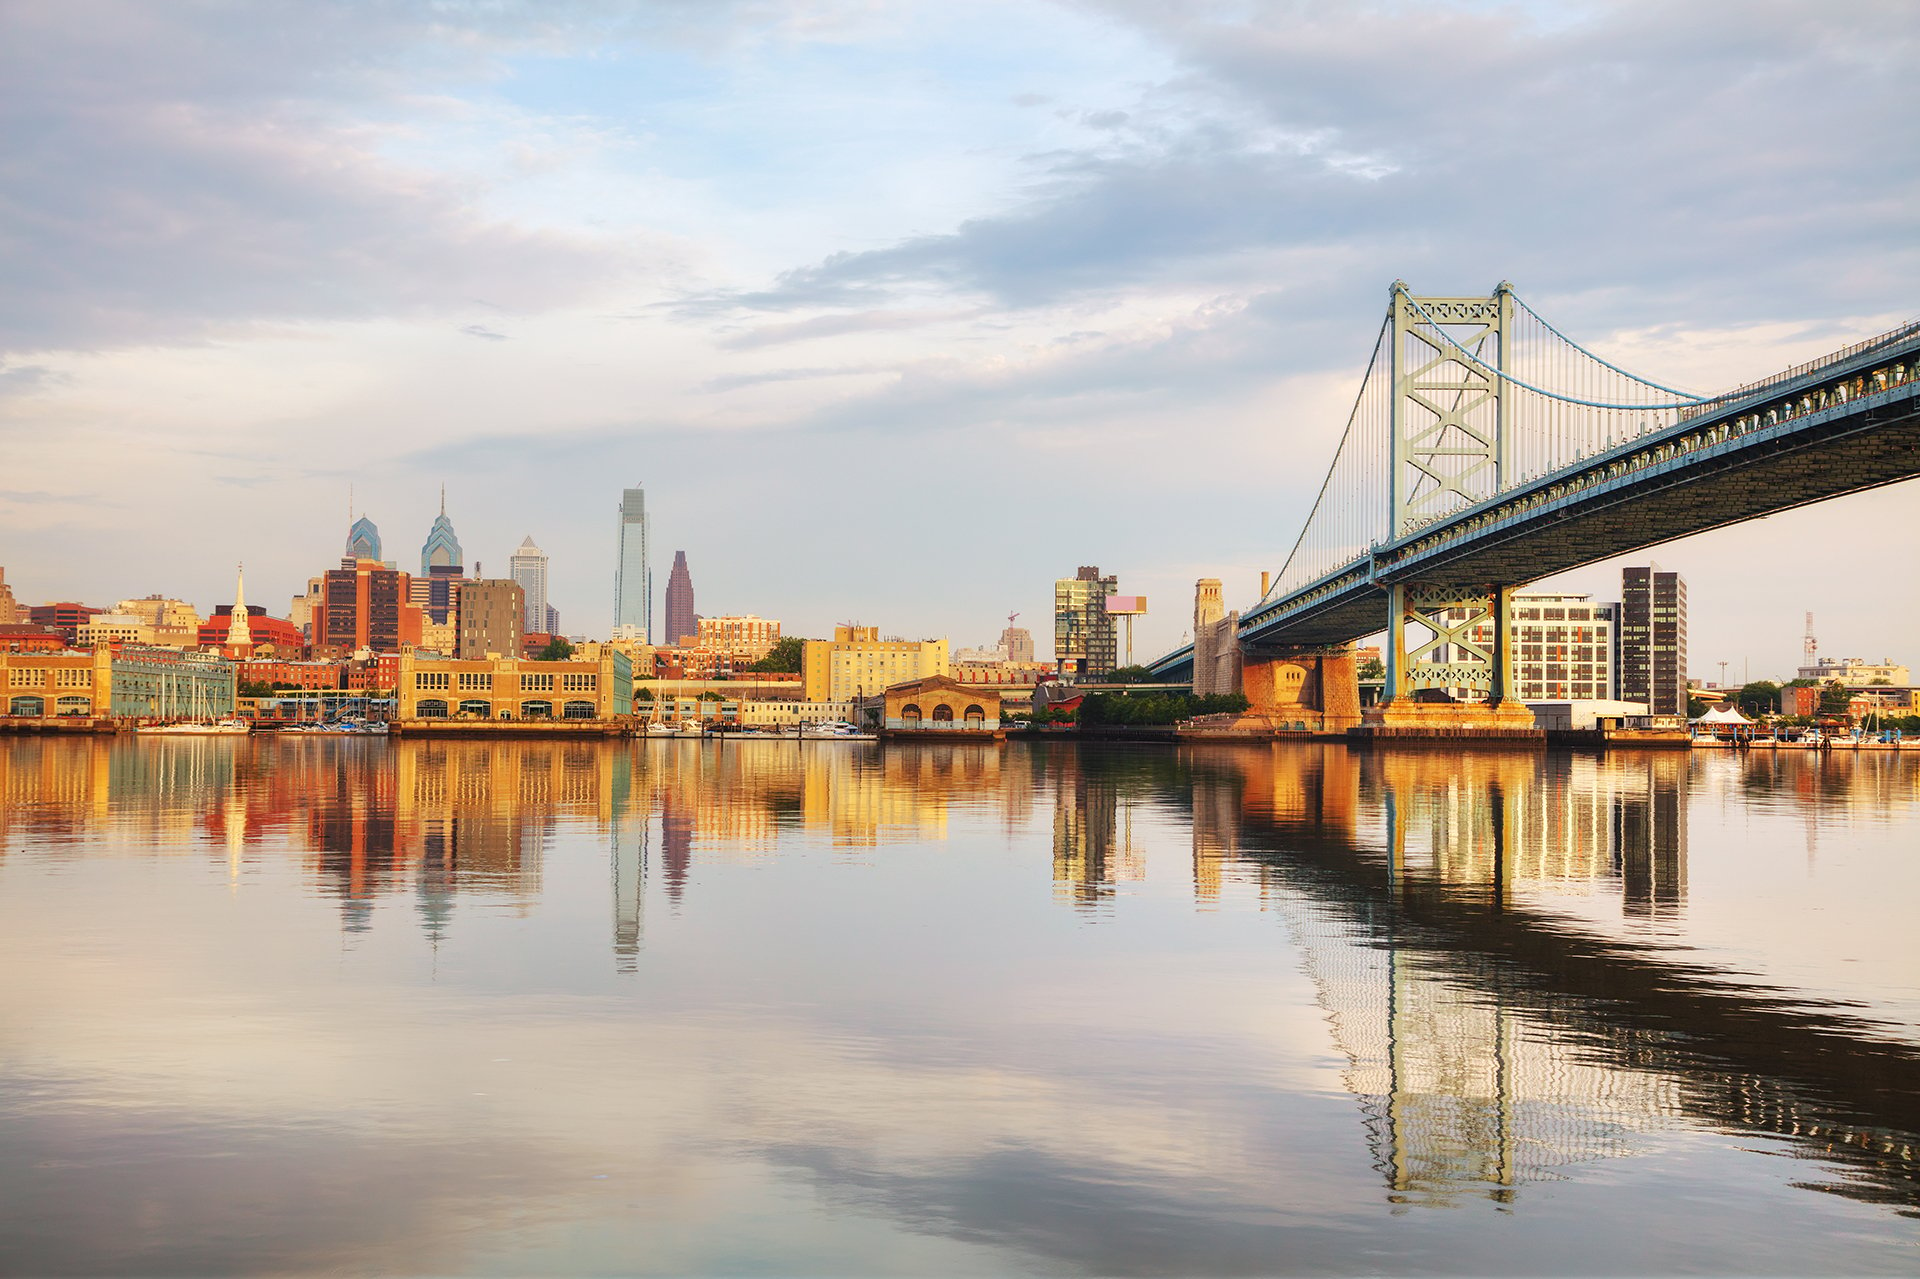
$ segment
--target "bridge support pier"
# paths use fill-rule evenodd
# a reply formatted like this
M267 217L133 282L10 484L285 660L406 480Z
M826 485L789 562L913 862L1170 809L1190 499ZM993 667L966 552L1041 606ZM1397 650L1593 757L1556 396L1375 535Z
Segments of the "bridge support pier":
M1401 582L1390 587L1386 680L1382 704L1368 709L1353 735L1360 740L1381 743L1544 747L1544 733L1536 725L1531 711L1515 697L1511 586L1463 588Z

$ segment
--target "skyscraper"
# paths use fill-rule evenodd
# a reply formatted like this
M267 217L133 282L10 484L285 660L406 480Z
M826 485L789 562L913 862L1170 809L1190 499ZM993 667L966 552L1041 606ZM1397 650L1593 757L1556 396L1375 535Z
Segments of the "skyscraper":
M433 523L421 553L421 577L429 577L435 567L461 567L463 562L461 547L445 509L445 494L443 486L441 493L440 511Z
M1080 566L1074 579L1056 579L1055 604L1055 663L1074 662L1073 669L1083 676L1101 676L1112 672L1116 665L1116 648L1113 618L1106 610L1106 599L1117 592L1117 577L1102 577L1097 566Z
M376 525L367 516L361 516L351 525L344 552L346 557L356 560L381 561L381 538Z
M506 657L518 657L521 651L525 612L524 594L519 584L513 580L480 580L469 581L462 587L457 606L457 653L462 660L480 660L491 654Z
M635 627L650 642L658 642L653 625L650 561L650 528L646 513L643 487L637 486L623 490L619 513L617 562L613 622L617 635L622 627Z
M1677 573L1661 571L1655 566L1627 568L1623 570L1619 626L1619 695L1622 700L1646 703L1654 715L1686 715L1687 708L1686 583Z
M694 593L685 552L676 551L665 594L665 634L656 642L668 645L679 645L697 634Z
M545 632L547 609L548 558L529 535L510 558L510 578L521 586L524 599L523 627L528 632Z
M413 602L425 612L428 621L436 625L444 625L454 620L460 586L464 576L462 549L445 510L444 485L441 492L441 507L421 551L421 575L412 582Z

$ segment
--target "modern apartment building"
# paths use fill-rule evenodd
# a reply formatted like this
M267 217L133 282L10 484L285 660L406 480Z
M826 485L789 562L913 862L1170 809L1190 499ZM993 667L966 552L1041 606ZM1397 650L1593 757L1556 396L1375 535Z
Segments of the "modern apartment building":
M616 575L613 617L614 633L651 640L657 639L653 625L650 561L650 530L643 488L637 485L623 490L619 511ZM677 635L665 642L677 642Z
M709 649L737 663L756 662L767 656L781 637L781 623L777 620L763 619L753 614L698 618L696 627L697 647Z
M1515 693L1522 701L1609 700L1615 696L1615 658L1619 605L1596 602L1585 594L1514 593L1512 619ZM1470 633L1474 643L1486 651L1492 650L1492 622L1484 620ZM1464 620L1465 611L1450 610L1448 621Z
M529 534L509 559L509 577L522 588L524 607L522 626L526 632L547 632L549 556L537 546Z
M1116 667L1117 653L1113 617L1106 610L1106 598L1117 593L1117 577L1102 577L1097 566L1081 566L1074 578L1055 580L1055 662L1065 672L1077 673L1082 679L1110 674Z
M889 686L934 675L951 675L947 640L911 641L900 639L881 640L875 627L837 626L833 640L808 640L803 650L802 685L807 701L843 701L877 695Z
M1686 586L1679 574L1660 570L1657 565L1624 568L1619 623L1617 694L1621 700L1645 703L1653 715L1685 715L1687 708Z
M477 579L463 584L458 603L456 653L461 660L484 660L488 655L513 656L521 653L525 613L524 593L519 583L511 580Z

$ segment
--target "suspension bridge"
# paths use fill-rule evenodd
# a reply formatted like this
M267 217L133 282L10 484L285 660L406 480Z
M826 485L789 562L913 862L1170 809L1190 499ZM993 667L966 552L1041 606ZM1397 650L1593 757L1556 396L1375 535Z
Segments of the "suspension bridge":
M1330 654L1364 635L1387 632L1384 714L1425 688L1474 689L1489 705L1523 709L1513 700L1510 601L1514 589L1540 578L1685 536L1920 475L1920 321L1721 394L1701 396L1640 377L1579 346L1532 310L1504 282L1488 297L1423 297L1397 282L1334 459L1292 551L1253 607L1217 618L1196 615L1195 641L1149 664L1161 679L1193 679L1197 691L1228 691L1215 668L1228 656L1234 682L1260 663Z

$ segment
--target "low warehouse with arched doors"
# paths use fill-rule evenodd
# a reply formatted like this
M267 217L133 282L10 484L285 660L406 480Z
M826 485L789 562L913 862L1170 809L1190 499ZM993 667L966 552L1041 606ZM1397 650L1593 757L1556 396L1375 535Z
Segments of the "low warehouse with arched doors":
M1000 694L992 689L962 683L948 677L935 675L891 686L884 691L884 731L891 735L968 736L995 738L1003 737Z

